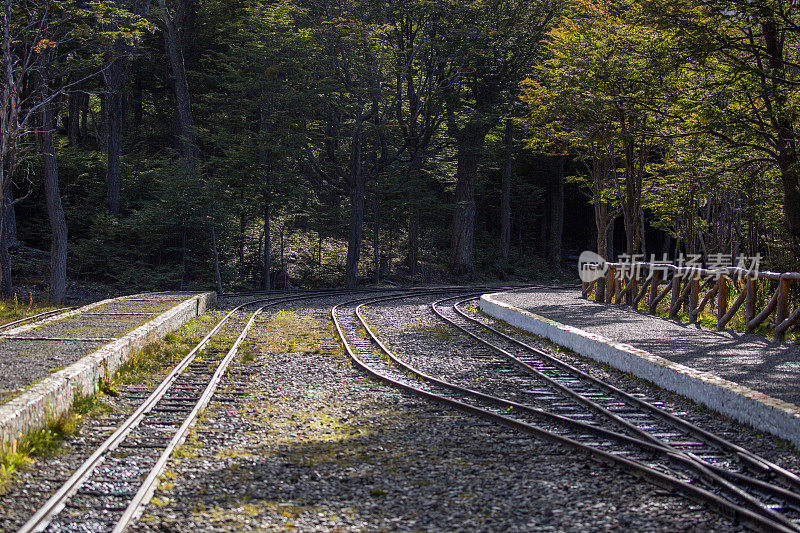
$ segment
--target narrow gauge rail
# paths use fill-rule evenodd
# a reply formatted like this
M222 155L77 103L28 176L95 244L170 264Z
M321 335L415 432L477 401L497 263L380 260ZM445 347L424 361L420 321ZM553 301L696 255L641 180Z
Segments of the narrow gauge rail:
M62 308L46 311L26 317L1 325L0 326L0 332L4 332L16 327L32 323L61 314L65 314L70 312L75 309L71 306L66 308Z
M330 311L337 330L350 356L356 364L372 376L419 395L493 420L502 424L575 449L598 461L612 465L664 488L675 491L692 500L704 503L722 514L760 531L800 531L800 527L781 511L792 508L798 496L790 490L773 484L764 498L768 501L780 495L779 503L765 503L754 496L753 484L745 482L749 478L764 490L768 484L720 466L709 468L702 458L691 452L677 451L673 445L665 445L655 437L633 436L610 429L615 425L629 429L623 420L603 414L612 424L595 425L599 418L593 411L591 423L515 401L468 389L428 375L404 362L383 344L366 322L361 312L363 306L410 297L403 295L364 299L334 306ZM793 475L773 465L784 479L791 480ZM594 400L590 397L577 403L585 408ZM360 338L359 331L363 328L368 333L368 339ZM388 361L373 352L376 345ZM760 459L746 451L738 449L751 459ZM750 492L733 483L731 478L747 487ZM466 293L446 300L465 299ZM768 468L772 464L761 458L761 464Z
M235 357L256 317L266 308L297 301L339 295L339 291L321 290L294 295L272 296L248 301L228 312L200 342L181 361L141 404L37 511L18 532L76 530L121 532L136 518L155 490L158 478L174 450L182 443L201 410L210 402L227 368ZM215 339L236 338L229 350L206 349ZM255 311L242 314L245 308L259 306Z
M506 371L505 379L512 379L526 391L526 404L545 404L550 411L573 419L573 413L589 413L593 421L612 424L630 436L669 450L704 473L703 478L729 497L758 512L766 512L769 516L788 520L787 526L796 527L800 517L800 478L795 474L682 418L682 413L671 413L662 408L660 402L642 395L629 394L568 364L549 354L493 327L484 320L470 316L461 308L473 299L450 298L431 303L432 311L449 324L491 349L508 362L498 367Z

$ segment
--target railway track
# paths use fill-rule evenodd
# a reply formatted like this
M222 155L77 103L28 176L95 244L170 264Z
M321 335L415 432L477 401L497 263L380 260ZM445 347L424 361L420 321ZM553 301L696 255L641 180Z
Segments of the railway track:
M435 314L496 354L496 358L487 362L486 385L479 391L431 376L405 362L386 347L365 320L361 311L366 306L409 297L404 295L377 297L335 306L331 311L338 332L355 363L373 376L414 393L567 446L713 508L723 514L760 531L799 531L800 499L797 476L772 463L696 426L644 397L628 394L498 330L460 309L475 296L463 294L436 301L431 306ZM513 383L514 392L509 393L509 383Z
M46 311L26 317L1 325L0 326L0 333L21 326L40 321L45 319L54 317L60 314L65 314L75 309L69 306L68 308L62 308Z
M491 326L487 321L472 316L462 308L471 300L447 299L431 304L432 311L451 325L492 350L508 362L503 368L509 372L506 376L525 387L531 401L546 401L552 411L567 416L572 412L590 412L593 416L617 425L619 429L636 438L662 447L682 456L713 473L715 484L758 512L767 510L778 515L786 515L793 527L800 519L800 478L793 473L715 434L702 429L678 414L666 411L659 401L640 394L629 394L566 363L546 352Z
M123 531L140 513L151 497L160 475L174 451L184 440L198 416L215 395L219 401L231 401L231 393L217 390L226 371L236 355L256 317L266 309L304 300L340 294L340 291L310 291L300 294L252 299L228 312L196 346L186 355L153 391L142 391L138 408L117 427L113 434L102 443L18 531L22 533L36 531Z
M140 402L134 412L118 425L115 429L31 517L18 531L22 533L36 531L122 531L136 519L153 494L160 475L172 454L186 438L189 430L214 395L218 401L234 401L236 393L217 390L224 375L237 353L256 317L266 309L311 299L351 295L395 293L399 291L366 289L361 291L313 290L274 294L254 293L244 295L248 300L227 313L195 347L185 356L154 390L138 390L131 396ZM424 289L411 289L402 294L430 293Z

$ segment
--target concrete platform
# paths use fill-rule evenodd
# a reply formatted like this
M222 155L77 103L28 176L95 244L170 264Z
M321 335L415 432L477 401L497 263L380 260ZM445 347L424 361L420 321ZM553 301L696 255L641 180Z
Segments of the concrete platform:
M530 289L485 295L481 299L481 309L488 314L592 358L676 392L757 429L785 438L800 448L800 345L785 343L776 343L760 336L708 329L635 311L625 306L602 304L580 299L580 289Z
M148 293L101 301L58 316L18 327L0 334L0 449L5 448L27 432L44 426L49 419L57 417L70 409L76 394L91 394L95 392L98 382L107 372L112 375L132 354L203 313L215 303L216 293Z

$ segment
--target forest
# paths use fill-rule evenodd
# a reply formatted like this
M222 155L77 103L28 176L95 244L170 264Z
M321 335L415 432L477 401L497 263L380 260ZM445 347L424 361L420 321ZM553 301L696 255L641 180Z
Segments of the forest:
M800 3L783 0L492 0L2 0L2 93L0 97L0 292L5 299L32 283L24 266L41 256L47 265L41 283L51 302L64 302L72 280L100 282L120 290L269 290L288 277L295 286L337 285L352 288L371 282L416 283L492 280L575 279L577 255L588 249L612 259L620 254L674 258L698 253L703 259L762 255L764 269L797 271L800 239Z

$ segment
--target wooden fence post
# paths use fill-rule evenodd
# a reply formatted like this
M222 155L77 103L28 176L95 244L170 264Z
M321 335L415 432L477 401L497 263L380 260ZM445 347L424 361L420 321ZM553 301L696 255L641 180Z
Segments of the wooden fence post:
M607 275L606 292L606 303L613 303L614 296L616 289L617 282L616 277L616 269L610 265Z
M696 310L698 306L699 290L699 276L693 272L692 277L689 282L691 286L689 298L689 323L696 323L697 317Z
M775 325L776 327L782 323L789 316L788 307L788 299L790 287L790 280L781 276L779 282L775 321ZM784 340L785 336L785 331L775 331L775 340Z
M660 283L661 278L660 277L661 273L657 270L651 270L650 274L651 274L650 301L649 309L651 313L655 313L655 306L654 304L658 295L658 290Z
M728 308L728 284L725 275L720 275L718 282L719 286L717 296L717 325L719 329L720 322L727 312Z
M749 275L746 275L746 284L747 296L745 304L745 320L746 324L755 318L756 314L757 281Z
M601 277L597 279L596 285L595 296L594 300L597 302L605 302L606 282L606 278L601 276Z
M628 289L624 296L626 305L633 306L635 297L638 293L638 277L633 277L633 275L627 287Z
M676 304L680 296L681 290L681 283L680 272L676 270L673 274L672 285L671 302L669 314L669 318L673 318L677 317L678 307Z

